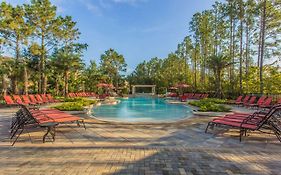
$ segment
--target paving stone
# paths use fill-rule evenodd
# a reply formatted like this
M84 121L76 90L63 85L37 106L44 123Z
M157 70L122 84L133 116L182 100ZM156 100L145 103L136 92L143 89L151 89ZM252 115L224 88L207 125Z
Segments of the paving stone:
M10 147L9 136L9 128L10 120L16 109L0 109L0 174L76 174L119 175L129 174L133 175L138 174L142 175L146 174L161 175L165 174L170 175L197 175L206 174L210 175L231 174L243 174L247 175L254 174L258 175L263 174L272 174L276 175L281 172L281 163L280 159L281 155L280 144L274 136L266 134L256 133L252 133L240 143L238 137L238 132L234 130L230 132L226 130L217 131L215 130L205 134L204 131L206 124L210 119L210 117L202 116L196 116L187 120L177 123L165 124L143 125L119 124L106 122L102 122L89 118L85 118L87 130L78 127L74 124L61 125L57 129L56 141L43 144L41 138L45 131L39 128L25 131L14 147Z

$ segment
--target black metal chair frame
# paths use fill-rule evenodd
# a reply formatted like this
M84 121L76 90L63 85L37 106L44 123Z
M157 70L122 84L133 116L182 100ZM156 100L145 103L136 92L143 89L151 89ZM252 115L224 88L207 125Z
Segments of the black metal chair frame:
M55 141L56 130L56 126L57 126L60 124L65 123L63 122L59 123L54 121L55 122L51 122L41 123L35 118L33 116L27 108L26 106L22 105L21 106L20 110L16 112L16 114L12 119L11 125L10 130L11 128L10 137L11 142L12 140L16 135L18 133L17 137L15 139L12 143L12 146L16 143L19 137L26 128L28 126L39 127L37 126L47 128L47 132L44 134L43 139L43 143L44 143L48 134L49 134L52 136L52 140ZM86 129L86 127L83 119L80 119L76 121L78 126L80 127L80 121L83 125L84 129ZM45 117L51 120L55 120L50 117L42 113Z
M240 142L242 141L242 137L243 135L246 136L248 131L254 131L256 130L265 133L264 131L261 131L262 127L263 127L267 124L269 124L270 119L276 112L281 110L281 105L274 105L263 118L262 120L257 123L253 123L249 122L255 117L259 117L259 114L264 113L264 111L257 112L250 115L241 122L240 126L235 126L224 124L213 122L214 121L209 122L205 130L205 132L206 134L209 128L209 127L214 128L214 126L226 126L231 128L235 128L240 130L239 138ZM242 126L245 124L252 124L256 126L256 128L254 129L247 128Z

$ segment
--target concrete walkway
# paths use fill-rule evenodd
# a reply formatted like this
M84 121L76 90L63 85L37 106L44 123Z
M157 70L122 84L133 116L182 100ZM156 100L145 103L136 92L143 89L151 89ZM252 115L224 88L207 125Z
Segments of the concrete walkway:
M74 124L60 125L57 129L56 141L52 142L42 143L42 136L45 132L41 128L27 130L20 138L14 147L10 146L9 137L9 127L11 118L16 109L0 109L0 174L121 174L200 174L270 174L275 175L281 173L281 145L274 135L253 132L240 143L237 130L216 129L207 134L203 133L207 123L213 117L203 116L198 116L176 123L164 124L138 125L103 122L87 118L86 121L87 130L78 127Z

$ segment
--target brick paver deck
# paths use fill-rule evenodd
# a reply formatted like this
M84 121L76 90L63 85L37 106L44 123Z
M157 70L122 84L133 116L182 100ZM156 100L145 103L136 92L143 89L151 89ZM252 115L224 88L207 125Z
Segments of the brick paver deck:
M281 145L274 135L256 133L252 133L240 143L238 137L238 131L232 130L227 132L223 129L212 131L206 134L204 132L206 124L211 118L199 116L183 121L177 123L165 124L137 125L102 122L92 119L86 119L87 130L78 127L74 124L62 125L58 127L57 132L56 141L52 142L42 143L42 136L45 132L40 129L35 129L29 130L22 135L14 147L10 147L9 137L9 123L15 109L0 109L0 174L110 174L114 175L133 174L168 174L177 174L181 175L188 174L194 175L199 174L217 175L220 174L269 174L276 175L281 174Z

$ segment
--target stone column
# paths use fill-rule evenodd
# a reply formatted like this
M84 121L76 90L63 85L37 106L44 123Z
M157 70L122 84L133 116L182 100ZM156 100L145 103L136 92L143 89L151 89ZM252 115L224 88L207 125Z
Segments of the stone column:
M135 92L135 86L132 86L132 93L134 96Z
M155 95L155 86L153 86L152 89L152 95Z

